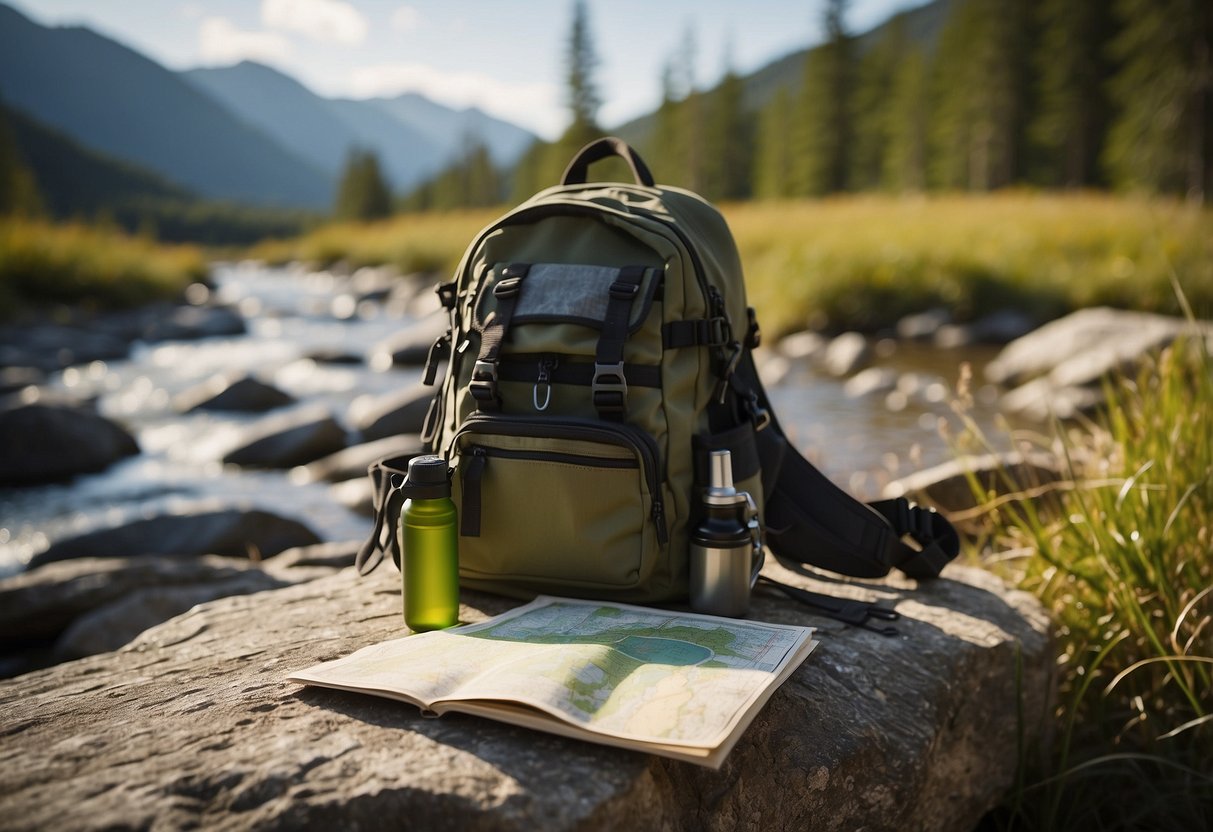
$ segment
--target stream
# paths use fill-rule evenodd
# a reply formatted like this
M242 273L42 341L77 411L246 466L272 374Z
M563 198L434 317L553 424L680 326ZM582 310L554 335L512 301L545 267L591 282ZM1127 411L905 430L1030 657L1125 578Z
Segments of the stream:
M378 342L416 321L412 316L379 299L360 299L351 288L352 279L335 274L244 263L214 265L211 299L237 307L247 321L245 335L134 345L128 359L70 367L51 376L46 387L73 397L96 398L100 413L128 427L143 451L99 473L57 484L0 489L0 577L20 570L31 556L54 540L102 527L166 512L237 506L259 508L305 521L323 540L356 540L368 534L372 522L335 501L327 482L304 482L290 471L244 469L219 462L245 426L265 415L224 412L178 413L172 402L179 393L215 375L252 373L299 399L292 407L324 406L346 425L346 413L358 397L381 395L419 381L421 369L372 366L372 362L331 363L306 357L324 351L367 356ZM845 381L819 373L808 361L789 362L781 380L767 389L776 413L795 444L835 481L859 496L873 498L888 480L946 460L951 454L937 427L950 412L949 402L961 362L971 362L976 379L997 350L989 347L944 350L903 342L879 342L873 363L897 373L895 389L852 398L844 389ZM972 415L985 431L997 436L994 391L979 387Z

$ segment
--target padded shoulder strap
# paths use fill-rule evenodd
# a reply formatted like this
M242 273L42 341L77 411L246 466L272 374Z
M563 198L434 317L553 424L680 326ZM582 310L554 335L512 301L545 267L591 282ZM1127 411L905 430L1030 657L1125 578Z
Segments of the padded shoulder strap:
M916 579L932 579L959 553L959 538L949 521L931 509L917 506L902 498L864 504L831 482L792 446L773 415L756 437L763 468L766 542L776 556L857 577L883 577L893 567ZM770 413L770 407L748 350L737 370L740 385L752 387L760 407Z

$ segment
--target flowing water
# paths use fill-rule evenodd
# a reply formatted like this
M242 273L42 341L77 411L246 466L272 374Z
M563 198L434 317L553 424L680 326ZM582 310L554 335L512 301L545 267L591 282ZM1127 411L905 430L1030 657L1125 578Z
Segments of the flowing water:
M343 507L333 497L328 483L305 483L289 471L251 471L219 462L244 427L261 414L179 413L172 404L176 394L217 374L253 373L298 398L298 407L324 406L342 422L356 398L382 394L417 382L420 370L318 362L304 356L327 350L364 355L379 341L413 322L379 302L357 300L348 279L331 274L242 264L216 266L212 280L217 300L236 305L246 317L248 332L240 336L136 345L126 360L72 367L55 375L47 386L74 396L97 397L99 412L125 425L137 438L142 452L102 472L62 484L0 489L0 575L13 573L51 541L108 525L172 511L235 506L260 508L304 521L325 540L353 540L367 535L372 521ZM816 373L805 361L788 365L783 380L768 389L775 411L794 442L836 482L861 496L872 497L889 478L947 459L950 453L938 430L938 421L949 413L948 399L961 362L972 362L976 375L993 354L989 349L945 351L888 342L879 345L877 363L899 373L896 389L856 398L848 397L842 381ZM974 415L986 429L994 423L993 394L979 389Z

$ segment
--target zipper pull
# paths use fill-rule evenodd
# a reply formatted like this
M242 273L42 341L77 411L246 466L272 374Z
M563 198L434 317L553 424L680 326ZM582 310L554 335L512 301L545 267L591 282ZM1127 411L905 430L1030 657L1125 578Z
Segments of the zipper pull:
M538 379L533 388L533 405L537 411L545 411L549 405L551 397L551 373L558 364L558 358L554 356L545 356L538 361ZM543 391L544 397L541 405L539 399L541 387Z
M487 462L487 452L484 447L475 446L471 449L472 455L463 474L463 497L462 501L460 535L468 537L479 537L481 532L482 497L481 492L481 485Z
M663 504L661 498L654 498L652 503L651 516L656 528L657 537L659 544L663 546L668 543L668 533L665 521Z

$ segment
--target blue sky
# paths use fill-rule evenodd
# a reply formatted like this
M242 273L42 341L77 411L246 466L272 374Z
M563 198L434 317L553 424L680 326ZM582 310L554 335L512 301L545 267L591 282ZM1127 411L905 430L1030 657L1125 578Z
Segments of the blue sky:
M4 0L44 25L85 24L175 69L227 65L248 57L287 72L321 95L359 98L416 91L451 106L476 106L552 138L566 125L562 81L565 48L574 0L197 0ZM609 127L651 110L659 103L662 68L693 43L695 84L708 86L718 78L729 60L743 74L821 38L821 0L587 0L591 31L600 61L596 78L604 101L599 121ZM868 30L898 9L919 5L925 0L852 0L846 21L853 31Z

